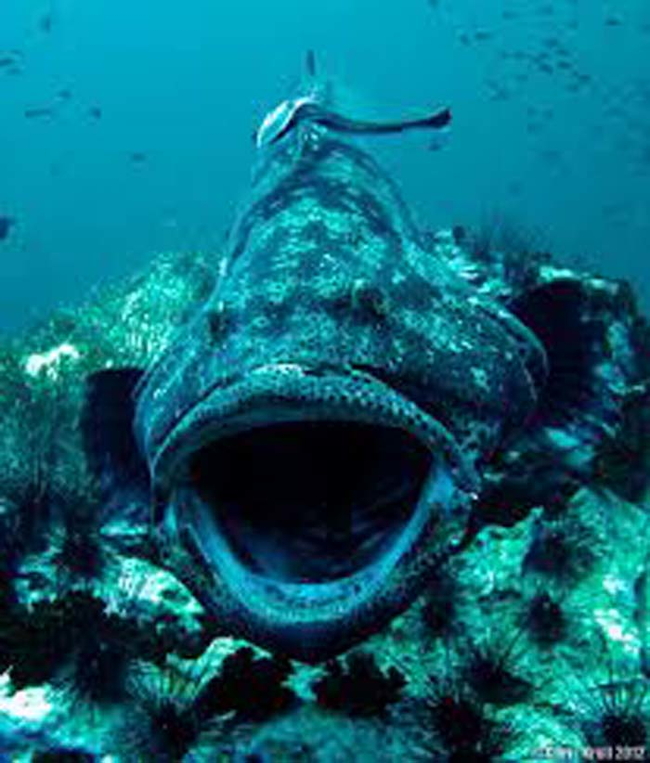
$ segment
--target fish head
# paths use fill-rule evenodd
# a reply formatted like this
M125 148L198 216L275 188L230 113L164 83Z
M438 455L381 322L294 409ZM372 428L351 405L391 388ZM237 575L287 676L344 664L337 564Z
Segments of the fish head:
M464 534L483 458L534 408L537 380L543 372L543 350L515 319L482 299L441 260L420 245L418 233L394 183L365 152L318 129L297 153L289 140L277 144L256 174L249 197L234 224L215 290L180 335L143 376L136 394L134 430L150 474L154 522L163 560L191 588L220 625L257 643L307 661L319 661L343 650L384 625L416 597L437 565L454 551Z

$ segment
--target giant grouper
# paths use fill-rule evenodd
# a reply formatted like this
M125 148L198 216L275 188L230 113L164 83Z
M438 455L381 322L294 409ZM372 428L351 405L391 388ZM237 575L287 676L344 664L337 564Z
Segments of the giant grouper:
M357 142L357 135L446 126L451 114L444 108L423 119L371 123L340 113L309 95L272 110L257 134L258 156L251 191L231 230L225 254L215 259L216 287L147 369L108 369L90 377L85 427L102 472L130 463L129 474L112 482L121 485L138 475L140 459L150 502L154 537L163 563L188 585L220 627L301 660L318 661L343 650L381 628L420 594L438 567L472 540L478 508L507 515L508 500L516 504L512 517L593 472L598 440L618 427L623 389L639 375L632 338L636 318L625 289L615 282L578 275L535 258L503 261L496 253L464 252L472 268L460 268L423 238L391 178ZM106 391L121 388L134 453L112 455L100 432Z

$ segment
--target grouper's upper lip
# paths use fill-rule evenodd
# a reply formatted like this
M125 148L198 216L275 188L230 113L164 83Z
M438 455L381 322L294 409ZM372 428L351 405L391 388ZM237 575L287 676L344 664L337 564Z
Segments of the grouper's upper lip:
M336 419L394 426L409 432L430 449L443 454L451 469L457 486L469 493L477 489L478 479L473 468L447 429L416 404L368 372L344 369L340 372L316 370L294 363L274 363L259 366L227 386L216 385L174 423L154 453L150 463L157 495L164 495L182 478L190 455L205 444L238 432L283 421Z

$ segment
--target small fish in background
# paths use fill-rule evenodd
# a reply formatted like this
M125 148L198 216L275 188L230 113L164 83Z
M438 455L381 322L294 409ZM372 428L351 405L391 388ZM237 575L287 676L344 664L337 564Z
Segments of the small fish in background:
M72 96L72 91L67 88L62 88L57 92L56 96L59 100L63 101L67 101L71 100Z
M614 14L610 14L606 16L604 21L604 25L608 27L621 27L624 23L624 18L620 15Z
M102 109L98 106L93 106L88 109L88 115L94 119L97 120L101 119L103 114Z
M147 160L147 154L141 151L133 151L129 153L129 158L132 163L138 165L144 164Z
M5 53L0 53L0 68L6 68L10 66L14 65L19 61L18 57L12 51Z
M52 118L55 114L55 110L51 107L31 107L25 109L23 113L26 119L37 119Z
M55 22L54 14L50 9L40 17L38 21L38 30L45 34L49 34L52 30Z
M15 219L9 216L4 215L0 215L0 241L3 241L8 238L12 228L15 224Z
M23 56L21 51L17 50L12 50L8 51L0 51L0 70L2 70L9 75L14 75L22 73Z
M476 42L484 42L492 39L494 35L493 31L483 28L478 28L473 31L473 37Z

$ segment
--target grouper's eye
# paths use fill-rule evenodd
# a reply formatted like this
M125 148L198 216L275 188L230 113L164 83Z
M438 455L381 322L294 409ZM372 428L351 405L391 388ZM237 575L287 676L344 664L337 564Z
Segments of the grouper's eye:
M215 529L222 535L237 558L248 569L270 579L287 582L318 583L343 578L372 563L390 547L413 515L435 456L415 437L398 427L341 421L274 422L216 440L194 454L190 470L196 492L213 518Z

